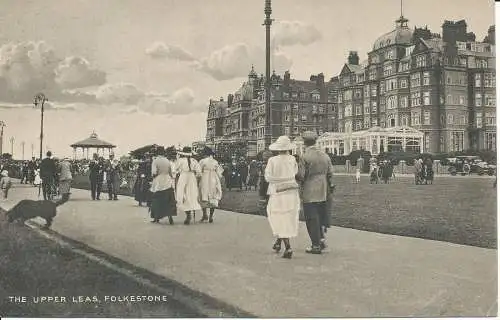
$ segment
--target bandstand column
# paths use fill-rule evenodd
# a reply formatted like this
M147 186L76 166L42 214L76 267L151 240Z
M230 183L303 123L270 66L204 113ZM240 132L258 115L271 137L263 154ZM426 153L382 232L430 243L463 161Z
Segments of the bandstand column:
M381 153L380 152L381 143L381 139L380 135L378 135L376 136L377 146L377 154Z

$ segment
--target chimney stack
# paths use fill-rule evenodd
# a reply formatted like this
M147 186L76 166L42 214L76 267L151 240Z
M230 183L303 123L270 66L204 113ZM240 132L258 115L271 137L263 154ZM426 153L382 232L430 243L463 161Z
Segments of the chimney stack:
M359 57L357 51L350 51L348 59L348 64L353 65L359 65Z

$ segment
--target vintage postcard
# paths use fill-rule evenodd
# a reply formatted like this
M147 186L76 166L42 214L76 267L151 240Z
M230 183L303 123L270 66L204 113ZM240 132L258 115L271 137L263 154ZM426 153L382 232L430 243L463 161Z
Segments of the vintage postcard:
M487 0L314 0L0 0L0 318L251 318L496 317L498 313L496 53L495 2Z

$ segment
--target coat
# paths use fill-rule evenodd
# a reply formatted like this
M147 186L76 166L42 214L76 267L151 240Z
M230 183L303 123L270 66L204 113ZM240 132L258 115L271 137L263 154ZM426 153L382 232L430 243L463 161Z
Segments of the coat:
M329 187L333 185L333 166L329 157L326 153L313 146L311 147L307 147L303 156L299 160L299 169L297 175L297 180L301 182L303 203L308 203L325 202L327 198Z

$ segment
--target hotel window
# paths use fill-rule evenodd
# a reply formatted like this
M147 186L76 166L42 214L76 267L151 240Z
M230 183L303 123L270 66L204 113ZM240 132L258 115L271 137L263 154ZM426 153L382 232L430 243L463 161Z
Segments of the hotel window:
M355 98L358 98L356 99L362 98L362 93L360 89L356 89L354 94Z
M318 93L313 93L312 96L312 100L315 101L319 101L320 99L320 94Z
M464 42L459 42L457 41L456 43L459 50L466 50L466 43Z
M287 92L283 92L283 97L284 99L288 99L289 97L289 93Z
M315 105L312 106L312 111L315 112L317 111L317 106Z
M465 105L465 97L464 96L460 96L459 99L459 104L461 105Z
M302 121L305 122L307 121L307 116L306 115L302 115L301 118Z
M342 83L345 87L346 86L350 84L350 78L349 76L345 76L344 78L343 76Z
M420 73L415 73L411 75L411 87L417 87L421 85L421 82Z
M297 99L297 95L298 96L296 92L294 92L293 94L292 92L292 97L293 99Z
M352 106L349 104L345 106L345 116L347 117L352 116Z
M407 115L403 115L401 118L401 125L403 126L407 126L409 125L408 121L408 117Z
M407 81L406 79L402 79L400 82L400 87L403 88L407 88Z
M481 87L481 75L480 73L476 73L475 76L475 87Z
M393 50L388 50L386 53L386 59L393 59Z
M428 152L430 148L430 134L428 133L424 133L424 150Z
M423 93L423 99L424 105L429 105L431 104L430 97L430 92L428 91L424 92Z
M430 125L431 124L431 120L430 113L429 111L425 111L424 114L424 123L422 124L426 125Z
M423 85L429 85L430 83L430 77L429 72L424 72L423 75Z
M487 87L494 87L494 77L492 73L485 73L484 76L484 86Z
M486 60L480 59L476 59L476 67L479 68L488 68L488 62Z
M466 123L466 117L465 115L461 115L460 120L460 124L465 125Z
M452 104L453 102L453 96L450 94L446 96L446 103L448 104Z
M343 119L343 112L341 108L339 108L338 118L339 120Z
M362 123L359 119L358 121L356 121L355 125L356 131L361 130L362 128Z
M477 93L475 96L475 106L477 107L481 107L482 105L482 97L481 93Z
M289 127L285 127L284 130L284 134L287 136L291 135L290 134L290 128Z
M360 105L356 105L355 107L356 115L362 115L362 106Z
M486 149L490 151L496 149L496 133L494 132L486 132L485 135Z
M372 127L374 127L378 125L377 119L372 119L371 122Z
M387 81L387 90L393 90L397 89L397 79L391 79Z
M319 113L323 113L324 111L324 110L323 106L319 106L318 109Z
M364 108L364 113L365 115L370 113L370 107L369 103L365 103Z
M369 73L369 80L375 80L377 76L376 70L374 69L375 70L371 70Z
M345 124L345 132L349 132L352 131L352 122L350 121L346 121Z
M364 119L364 128L369 128L370 126L370 118L366 117Z
M416 59L416 67L425 67L426 65L426 57L423 55L419 56L417 56Z
M294 116L293 120L294 122L298 122L299 121L299 117L298 116Z
M396 125L396 123L395 116L392 114L388 116L387 120L388 120L387 122L389 127L395 127Z
M403 108L407 108L408 106L408 96L401 96L399 100L400 100L400 107Z
M372 87L371 90L371 95L372 97L376 97L377 95L377 89L376 87Z
M364 97L369 97L370 93L370 87L368 86L364 86Z
M402 62L402 68L401 66L402 71L406 71L409 70L409 63L404 62L403 64Z
M294 130L294 134L298 134L299 130L299 128L297 127L292 128L294 129L293 132Z
M490 106L494 107L496 103L496 101L494 100L496 100L494 95L489 94L485 94L485 104L486 106Z
M290 119L290 117L287 113L285 116L285 122L288 122Z
M467 84L466 75L464 73L460 73L459 76L459 84L461 85L465 85Z
M395 96L391 96L387 98L387 108L390 109L396 109L397 107L397 97Z
M384 76L388 76L392 74L393 72L393 66L390 64L386 65L385 65L383 69L384 75Z
M376 113L377 111L377 103L376 101L372 101L372 104L371 109L372 113Z
M421 116L419 112L416 112L412 114L412 120L411 118L412 125L420 125L421 120Z
M487 112L485 115L485 117L486 125L491 126L495 126L496 124L496 116L494 112Z
M342 103L343 101L343 96L344 95L340 94L338 96L338 103Z
M415 92L411 94L411 106L420 106L421 104L421 99L420 92Z
M289 111L290 109L290 105L285 105L284 107L284 111Z
M480 113L476 113L476 127L478 128L482 128L482 114Z
M464 147L464 132L458 131L454 131L451 135L451 146L452 150L450 151L463 151Z
M352 100L352 91L350 90L346 90L344 93L344 101L347 101Z
M453 114L448 114L447 119L447 124L453 125L454 123L454 118Z

